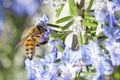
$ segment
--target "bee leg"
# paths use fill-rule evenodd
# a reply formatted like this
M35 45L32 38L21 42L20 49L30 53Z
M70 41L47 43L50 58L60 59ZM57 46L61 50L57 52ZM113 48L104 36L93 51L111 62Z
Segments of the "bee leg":
M37 43L36 46L46 45L44 44L48 43L48 41L44 41L44 42Z

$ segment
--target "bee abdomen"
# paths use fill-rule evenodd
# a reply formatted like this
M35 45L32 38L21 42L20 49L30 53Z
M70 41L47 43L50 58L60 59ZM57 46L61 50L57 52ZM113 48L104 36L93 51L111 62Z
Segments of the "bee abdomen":
M29 46L34 46L34 44L26 44L27 48Z
M26 55L31 61L34 55L34 48L26 48Z
M34 46L35 42L33 40L29 39L27 40L25 46L26 44L26 55L31 61L33 57L35 52L34 53L35 49L35 44Z
M36 42L30 39L29 38L26 42L26 48L30 48L34 46L35 43Z

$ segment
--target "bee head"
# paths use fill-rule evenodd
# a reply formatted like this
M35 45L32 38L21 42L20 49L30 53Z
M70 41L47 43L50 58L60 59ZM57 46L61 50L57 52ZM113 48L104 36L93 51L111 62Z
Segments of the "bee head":
M46 31L48 30L43 26L41 24L37 24L36 26L40 32L41 33L45 32Z

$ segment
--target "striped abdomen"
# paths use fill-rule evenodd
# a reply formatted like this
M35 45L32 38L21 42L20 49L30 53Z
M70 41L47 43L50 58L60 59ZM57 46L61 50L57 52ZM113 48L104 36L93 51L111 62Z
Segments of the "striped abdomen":
M33 58L35 54L35 50L36 46L35 47L36 41L36 40L32 38L28 38L25 43L26 49L26 54L29 59L32 60L32 58Z

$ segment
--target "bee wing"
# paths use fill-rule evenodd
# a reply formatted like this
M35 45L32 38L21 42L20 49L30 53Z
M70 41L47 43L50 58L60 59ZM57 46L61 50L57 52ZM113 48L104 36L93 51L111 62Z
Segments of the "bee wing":
M15 49L22 46L28 37L32 35L32 33L30 34L25 37L16 45Z

